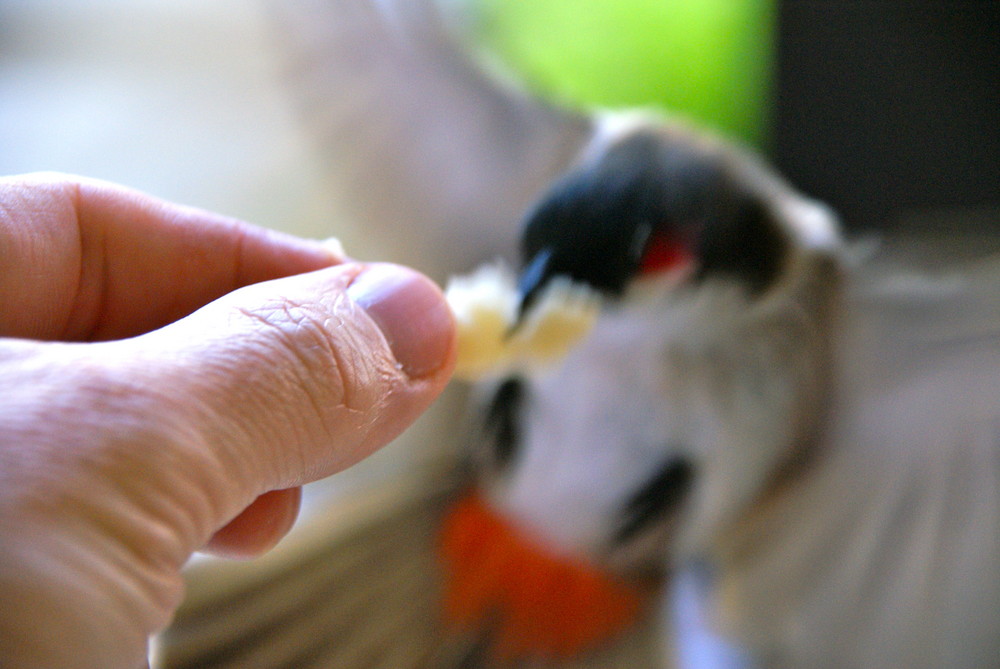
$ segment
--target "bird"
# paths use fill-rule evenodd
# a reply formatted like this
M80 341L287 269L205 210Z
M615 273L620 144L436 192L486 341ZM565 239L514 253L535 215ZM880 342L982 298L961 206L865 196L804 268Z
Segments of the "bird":
M979 667L995 665L1000 649L1000 246L990 234L892 233L871 244L847 240L832 209L802 194L757 155L682 118L648 110L581 111L541 99L474 53L453 16L429 0L294 0L275 7L293 53L288 75L339 194L390 258L414 265L441 281L484 266L514 268L480 275L508 299L494 352L561 308L588 318L556 360L499 355L470 367L471 389L456 462L395 483L351 515L334 509L261 566L211 564L192 571L192 597L162 641L166 666L314 666Z

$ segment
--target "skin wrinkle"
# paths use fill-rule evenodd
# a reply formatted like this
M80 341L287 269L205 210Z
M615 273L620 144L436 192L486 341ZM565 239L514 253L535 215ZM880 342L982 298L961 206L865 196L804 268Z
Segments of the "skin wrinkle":
M231 235L233 240L231 246L227 248L232 259L232 263L226 263L231 269L226 279L227 284L217 293L224 294L260 280L248 271L247 255L250 242L250 229L231 219L227 219L218 225L227 228L227 234ZM184 208L180 211L174 213L168 218L178 229L186 229L190 227L190 220L196 213ZM204 261L200 264L218 263L217 250L209 254L197 244L192 244L193 249L199 251L199 258ZM171 305L170 311L181 317L190 309L182 309L179 304ZM217 296L212 296L208 301Z
M123 621L109 627L115 630L128 629L128 621L141 620L152 629L158 629L168 623L171 611L179 604L183 593L183 582L179 576L157 574L148 566L137 568L134 564L129 568L130 557L123 551L118 552L118 561L107 549L101 550L100 535L96 536L97 541L92 541L88 536L97 528L90 528L90 532L80 531L81 540L70 544L64 541L61 548L67 557L68 567L75 570L82 578L74 579L74 584L81 584L94 590L91 600L105 599L117 602L113 609ZM108 621L102 619L87 622L94 628L104 628ZM99 637L107 633L102 629L94 630ZM78 611L74 615L88 616L88 611ZM113 643L120 643L123 639L115 639ZM141 593L148 593L148 599Z
M109 274L110 269L107 262L107 240L102 225L91 225L81 190L81 183L74 182L63 186L61 190L68 199L76 218L79 269L77 286L73 289L62 337L67 340L93 340L106 314L108 298ZM91 314L84 323L80 314ZM83 289L90 286L90 293ZM99 250L95 257L95 249ZM96 281L92 277L99 277Z
M350 374L329 336L315 318L307 314L308 309L300 305L292 305L285 303L281 308L286 317L281 322L293 324L298 332L290 333L279 327L282 354L293 360L294 366L287 371L288 384L307 401L295 405L299 411L310 412L315 416L322 418L322 425L326 434L321 438L330 442L334 429L327 417L330 412L327 406L347 408L346 399L350 394ZM330 382L326 387L318 387L313 383L301 381L311 377L310 369L317 365L321 365L334 373L325 375ZM303 416L303 420L289 420L289 429L300 433L302 426L316 423L307 416ZM293 469L300 472L305 466L300 457ZM298 441L311 441L314 435L300 434ZM306 344L309 340L313 345Z
M344 454L345 463L352 462L371 450L370 436L384 411L389 396L401 381L400 373L391 355L383 355L382 351L388 351L388 344L364 311L344 295L339 295L333 311L337 323L332 326L330 317L325 318L320 328L324 332L338 332L342 346L331 346L326 353L335 361L333 365L341 391L341 398L336 408L345 414L358 438L358 452ZM382 340L379 346L369 346L372 335ZM358 326L365 321L371 324L370 329ZM345 419L342 415L337 419L338 424ZM369 355L362 355L365 350Z
M352 415L362 415L366 413L356 407L365 407L368 403L363 398L359 400L357 390L370 387L371 375L366 373L354 383L349 382L348 370L363 372L368 372L368 363L373 360L357 354L361 351L368 351L369 347L364 346L366 337L360 332L357 324L361 318L368 320L368 315L345 296L340 296L333 311L337 316L336 331L347 338L347 346L335 347L329 352L333 355L338 373L341 377L341 386L343 390L340 407ZM381 347L386 348L387 344L376 326L375 330L377 338L381 339ZM373 356L379 351L379 347L371 347L369 353ZM346 316L341 316L341 312L347 312ZM351 353L351 359L346 358Z
M210 448L205 441L205 436L197 432L184 422L169 427L167 434L175 446L174 451L157 455L158 459L170 458L159 467L163 483L159 508L161 512L172 510L176 511L166 525L182 538L182 550L200 547L214 530L213 523L231 504L222 496L215 481L225 478L227 471L225 465L217 449ZM173 508L170 501L174 492L185 488L190 491L185 498L197 501L185 509ZM164 398L164 404L170 401Z
M253 322L265 333L261 340L273 343L269 333L274 333L282 355L288 357L294 361L296 368L309 369L317 362L307 354L307 350L322 350L322 357L333 358L336 362L337 382L332 386L337 389L330 393L340 399L339 404L350 405L345 398L350 388L349 378L338 358L338 353L327 335L314 317L307 314L308 307L287 302L282 302L271 307L253 310L240 308L239 313ZM304 390L316 415L323 415L323 404L317 397L317 390L310 384L301 383L296 385L299 389ZM281 325L275 325L269 314L275 312L282 314L276 321ZM297 332L290 332L286 329L291 324ZM313 341L313 346L308 345L305 341Z
M96 283L98 292L96 299L96 307L92 311L95 315L95 320L88 333L87 339L94 340L99 338L106 339L106 335L100 335L100 324L107 322L112 298L112 290L111 270L108 251L109 238L106 232L102 230L100 237L99 281Z
M329 333L305 305L292 305L286 304L284 309L288 321L297 331L282 341L288 345L286 353L294 359L299 368L307 371L318 360L333 360L336 379L334 395L340 397L340 406L354 413L354 394L348 373L354 366L345 366L343 356L332 344ZM324 409L326 398L320 396L323 389L315 387L312 383L304 383L299 386L304 392L312 410L318 416L322 416L326 413ZM312 342L310 346L306 341Z
M383 366L379 366L375 372L383 377L381 381L373 385L386 390L374 401L370 410L359 414L364 420L357 424L356 433L360 435L356 452L346 454L348 463L359 460L372 452L375 447L371 441L371 435L390 402L390 398L396 393L398 384L400 383L398 375L385 371Z
M12 364L18 371L5 378L5 400L1 411L11 428L25 440L39 442L38 458L29 453L5 464L3 494L20 505L43 506L47 500L57 499L63 489L75 485L72 479L59 484L67 471L74 471L86 450L87 443L80 443L77 448L59 448L52 443L42 425L53 415L57 415L61 422L79 429L87 427L90 407L75 401L74 392L83 385L80 381L97 370L95 362L87 357L77 361L71 344L38 344L27 341L5 341L5 353L15 353L2 361L7 365ZM23 479L29 480L42 475L49 486L44 497L29 489L22 490L16 485ZM95 384L102 391L94 400L105 398L105 389ZM45 397L45 404L37 402L37 397ZM54 362L58 367L49 368Z
M175 558L163 559L159 557L166 554L179 555L181 547L176 541L157 541L157 534L149 529L163 524L154 517L148 517L135 505L142 497L127 496L121 500L109 495L108 500L115 499L119 504L87 502L86 495L77 500L76 516L80 522L81 546L107 546L102 553L102 570L108 573L102 579L116 585L108 594L119 599L123 609L133 602L151 602L156 610L167 611L179 603L178 598L181 583L165 574L176 573L183 562L178 563ZM124 594L128 590L142 594ZM114 541L108 541L106 537L115 537Z
M357 420L356 430L362 436L359 440L359 452L364 454L371 450L370 435L400 383L402 372L393 356L389 353L389 345L381 331L372 323L375 335L381 340L381 346L365 347L364 336L359 330L357 324L363 322L372 322L366 311L342 294L333 312L338 318L337 330L349 334L352 345L333 349L338 371L342 374L348 369L356 369L356 386L365 389L369 394L373 388L381 390L378 397L359 403L347 392L341 407ZM351 351L368 351L371 357L359 357L358 362L347 366L351 362L344 359L345 353ZM355 406L368 406L367 411L359 411ZM350 454L351 459L357 459L358 453ZM354 339L362 340L355 344ZM387 354L382 357L383 350Z
M322 418L325 435L301 434L293 441L314 441L319 438L331 443L337 431L334 425L343 425L345 418L360 435L360 447L369 448L369 437L396 385L402 381L392 358L362 356L356 352L369 350L371 336L382 336L373 323L368 328L358 324L371 320L343 294L336 294L336 302L331 310L337 317L334 325L325 313L321 319L309 306L283 300L253 309L235 308L236 317L249 319L262 333L261 341L280 348L280 356L294 363L277 378L272 368L258 378L243 378L244 382L272 394L291 392L301 394L306 401L304 410L314 414L303 420L288 416L285 428L297 432L305 425L315 425L314 416ZM301 379L310 379L317 364L328 370L329 385L320 388L314 383L302 383ZM358 453L345 453L336 465L338 469L357 458ZM276 478L285 478L295 465L290 463L285 472L275 472ZM286 463L294 454L286 450L278 460ZM384 389L379 397L372 398L370 388ZM232 361L223 359L220 364L224 371L232 365ZM267 354L260 359L273 362L274 356ZM278 437L274 443L289 441ZM246 425L236 428L245 433ZM388 347L383 338L381 347ZM252 417L248 425L256 423ZM248 354L241 349L240 356Z
M131 471L148 469L162 473L174 471L157 461L170 454L166 430L161 434L144 418L143 399L114 381L114 374L103 373L92 345L64 345L63 350L80 356L85 346L89 349L78 365L70 357L58 379L36 378L28 387L49 397L55 410L82 436L95 434L92 427L110 413L117 429L97 439L83 439L74 449L60 449L63 463L58 465L45 495L19 496L18 513L4 520L16 526L33 520L64 527L68 522L79 542L53 530L50 540L67 540L75 550L58 550L64 573L80 575L79 583L93 582L100 592L96 596L117 601L119 609L162 625L179 599L181 581L163 575L175 573L192 547L176 539L184 533L166 531L165 523L184 528L183 523L171 523L168 505L148 504L155 499L146 486L162 479L130 476ZM110 563L78 550L83 546L103 546ZM82 404L66 401L83 396L92 399ZM58 471L77 472L64 482ZM88 492L104 489L104 496L92 497ZM107 480L118 480L118 485L107 487ZM143 609L125 609L141 602ZM151 448L134 448L138 444L149 444ZM33 579L46 578L43 570ZM90 393L88 389L101 389L102 393ZM33 422L31 415L20 419ZM53 485L60 480L67 485ZM202 524L209 527L208 518Z
M80 305L84 286L87 285L87 269L84 252L85 246L85 225L80 214L81 201L79 183L73 183L64 187L71 204L72 209L76 214L77 259L78 263L76 284L72 289L72 303L66 311L65 321L61 330L62 334L61 339L70 340L76 337L72 330L72 325L75 320L74 315L81 311L87 312ZM93 319L93 323L97 322L96 314ZM92 325L85 330L92 330L94 326ZM103 290L99 285L97 290Z
M260 416L267 415L270 406L288 404L287 397L281 397L290 385L283 377L287 375L287 370L268 369L267 364L273 361L266 351L257 351L244 347L236 351L226 350L208 355L208 351L195 352L194 357L200 359L201 372L197 380L198 409L204 411L206 416L200 424L207 428L203 438L214 445L214 450L222 462L223 475L226 479L240 481L242 487L252 481L259 480L265 472L267 480L281 478L281 473L266 464L275 460L266 453L241 449L239 444L254 443L281 444L284 440L282 431L290 428L288 419L260 421ZM224 516L232 517L240 510L228 505ZM256 495L264 491L258 486L245 492ZM244 370L234 375L234 368Z
M181 251L176 252L181 262L177 267L161 268L161 272L177 271L189 276L202 276L206 263L201 261L208 258L207 252L196 243L183 244ZM187 315L196 307L192 305L183 303L183 291L173 291L173 298L161 306L162 316L157 320L144 323L143 330L155 329ZM169 243L174 240L165 237L165 230L175 229L181 231L186 230L190 215L185 211L175 211L166 207L161 203L155 203L155 209L165 212L159 216L165 224L164 229L150 228L150 238L155 245L160 238ZM219 287L215 288L214 294L206 295L202 302L208 303L218 296L239 287L230 273ZM212 258L224 257L217 249L212 252ZM239 263L239 256L234 256L233 264ZM176 242L184 239L184 235L177 235ZM218 281L212 280L213 285L219 285ZM144 208L142 213L149 215L148 211ZM120 251L115 257L124 256Z
M196 405L206 412L205 420L195 422L210 429L188 436L177 428L185 429L186 423L170 426L178 467L166 462L157 465L160 496L148 495L145 499L153 506L152 513L183 529L181 549L190 552L203 548L219 527L237 517L256 496L274 487L289 487L283 483L302 467L305 454L297 450L287 450L279 459L260 449L240 451L246 443L282 444L302 442L293 432L301 422L292 417L284 417L279 421L259 420L269 408L288 403L287 370L279 369L276 377L266 363L273 362L264 351L256 352L252 348L239 356L239 367L249 367L252 372L267 377L267 382L244 375L223 390L214 381L233 379L233 356L231 350L206 361L202 350L193 354L203 360L199 384L185 397L164 396L163 405L178 404L179 410ZM192 510L155 507L161 497L166 504L184 488L190 490L183 496L200 502ZM227 397L232 406L240 407L240 413L234 415L213 404L215 397ZM167 382L154 385L169 388L172 384ZM229 481L228 485L219 487L218 481Z
M230 379L231 364L216 364L204 356L205 351L192 351L203 373L199 376L208 384L200 384L184 395L174 393L177 381L171 378L171 372L188 353L171 353L170 348L147 350L158 351L151 358L139 339L120 342L90 345L109 351L121 351L121 346L131 344L137 348L132 359L125 350L126 359L131 360L133 369L144 370L138 377L114 373L115 358L106 361L110 366L105 381L97 379L92 388L101 392L87 392L87 396L119 397L120 406L95 406L95 413L102 416L109 410L119 413L118 425L138 424L138 432L120 433L118 439L123 448L138 449L143 458L142 467L158 474L150 480L157 482L163 505L150 509L150 516L159 516L178 528L183 550L192 550L201 546L213 532L215 519L240 512L236 497L252 492L243 484L243 493L220 494L224 490L213 482L221 480L248 482L254 480L247 458L235 455L236 449L215 448L220 442L243 443L256 437L251 433L241 433L226 422L228 413L218 411L204 422L190 422L189 417L192 408L208 409L212 398L221 391L212 385L212 379ZM169 500L175 498L178 485L193 491L187 496L196 503L185 509L171 509ZM158 498L152 495L136 495L154 506ZM211 425L218 433L209 432L194 425ZM239 392L239 387L228 389L223 393ZM144 448L148 444L162 444L162 447ZM206 389L202 398L199 388ZM138 476L136 483L146 479ZM168 517L164 512L175 511Z
M88 666L113 666L107 662L127 645L135 646L143 641L135 631L137 619L142 621L139 625L160 626L167 621L169 608L157 611L145 601L130 600L129 589L103 563L100 546L83 543L87 539L72 529L68 532L56 530L66 525L57 519L50 519L56 526L46 533L42 524L25 525L24 531L40 533L36 541L21 546L15 545L15 554L5 555L20 567L16 575L6 573L0 560L0 579L15 597L9 600L16 607L22 607L27 618L43 616L47 624L38 626L40 633L37 638L30 634L24 636L40 645L37 651L28 653L29 657L54 655L46 646L54 643L60 666L80 666L77 654L82 651L94 654ZM95 601L104 615L95 619L84 609L63 607L63 601ZM75 628L78 640L89 644L89 649L66 647L63 626ZM16 619L7 621L10 630L17 630L19 624ZM0 632L9 638L22 637L20 633L8 636L9 630L4 628ZM31 552L17 557L17 549L26 547ZM58 583L57 589L39 586L53 581ZM135 636L132 641L121 636L122 631Z
M199 546L210 532L213 510L221 506L211 482L221 475L220 464L201 440L181 423L174 426L155 417L175 415L162 409L175 403L168 384L149 384L129 383L128 378L109 370L101 375L87 375L81 395L95 398L93 406L85 407L85 419L100 428L109 415L114 417L115 430L107 443L101 446L89 469L93 483L88 485L99 485L101 481L118 481L116 488L108 492L111 497L124 497L127 507L129 502L151 522L158 519L169 524L181 538L180 545L167 548L166 563L175 567L183 563L185 550ZM134 553L165 548L163 543L149 540L156 537L141 523L133 529L141 536L131 546ZM194 492L187 498L198 501L183 509L171 506L172 487L184 483ZM143 474L154 470L159 476L150 478ZM149 487L150 482L159 484L155 489ZM86 385L102 393L90 392Z
M148 563L166 568L177 568L183 564L190 550L202 546L213 531L213 520L223 506L212 482L219 477L208 473L219 471L217 462L201 449L191 448L183 459L175 455L186 443L173 434L167 434L157 447L158 434L145 442L137 442L143 451L154 451L142 455L154 457L152 462L137 460L138 470L155 470L159 472L156 488L150 488L146 476L120 477L119 492L132 501L141 518L136 529L143 535L141 543L135 547L135 552L146 554ZM192 502L182 509L171 503L171 496L179 489L185 490L185 497Z

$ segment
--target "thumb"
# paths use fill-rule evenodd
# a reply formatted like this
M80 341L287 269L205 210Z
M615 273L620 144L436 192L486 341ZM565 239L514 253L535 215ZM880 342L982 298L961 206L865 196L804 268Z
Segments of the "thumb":
M440 291L428 278L403 267L386 264L346 264L305 274L252 285L227 295L174 324L129 342L137 354L123 357L127 366L143 360L145 385L155 385L157 419L171 424L170 430L185 436L174 441L172 472L159 467L163 495L172 496L183 521L174 525L192 528L192 550L200 548L208 536L228 524L209 547L228 554L256 553L274 543L289 528L298 504L297 486L342 470L389 442L431 404L447 383L454 361L454 322ZM177 475L190 475L185 484L178 483Z
M297 486L343 469L392 439L429 405L445 385L454 364L454 323L438 287L416 272L393 265L346 264L239 289L162 329L135 338L88 344L0 339L0 524L5 530L0 550L0 643L16 640L11 649L24 666L123 666L140 656L148 635L167 623L182 594L181 566L222 527L212 547L243 555L268 547L286 530L295 511Z

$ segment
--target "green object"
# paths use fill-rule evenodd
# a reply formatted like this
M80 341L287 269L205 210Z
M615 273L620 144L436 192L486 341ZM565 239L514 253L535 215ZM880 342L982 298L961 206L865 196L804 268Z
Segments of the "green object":
M479 36L487 47L540 93L584 107L652 106L668 110L710 126L734 138L761 147L766 145L770 116L776 0L472 0Z

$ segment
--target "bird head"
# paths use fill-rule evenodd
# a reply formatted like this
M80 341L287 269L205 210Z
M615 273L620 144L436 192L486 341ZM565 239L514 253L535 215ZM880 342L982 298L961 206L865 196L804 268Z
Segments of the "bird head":
M528 214L523 228L521 248L523 266L519 282L521 316L529 310L552 279L563 276L586 285L613 299L622 297L635 279L669 272L687 272L695 281L722 274L742 283L750 293L761 293L779 276L789 242L762 197L740 183L724 155L701 142L678 142L676 136L653 124L633 130L597 149L588 159L557 181Z

